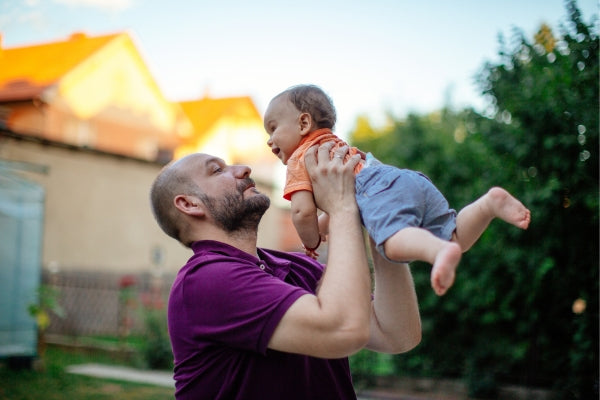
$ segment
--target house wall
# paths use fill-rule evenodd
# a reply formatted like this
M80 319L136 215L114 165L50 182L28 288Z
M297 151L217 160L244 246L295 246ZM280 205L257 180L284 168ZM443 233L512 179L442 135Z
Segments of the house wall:
M7 125L11 127L12 130L29 134L33 134L40 135L43 131L45 120L45 113L42 108L35 107L31 102L22 102L20 103L12 104L8 104L6 108L10 110Z
M176 272L187 260L191 254L189 250L164 234L158 227L152 216L149 204L149 188L161 168L159 165L101 154L58 147L4 137L0 139L0 159L28 163L49 168L46 174L23 172L24 177L41 184L46 190L42 259L44 268L72 270L77 269L111 271L122 273L158 270L165 272ZM259 230L259 246L281 249L282 228L280 219L285 210L272 207L264 217ZM258 188L272 197L268 188ZM158 251L161 257L153 262Z
M31 163L49 168L47 174L25 173L26 177L41 184L46 190L42 260L44 267L64 269L93 269L112 270L122 272L154 269L151 257L155 248L162 248L163 260L160 267L176 271L189 256L188 251L160 231L151 214L148 197L148 191L152 181L160 169L159 165L88 152L73 150L3 137L0 142L0 159Z

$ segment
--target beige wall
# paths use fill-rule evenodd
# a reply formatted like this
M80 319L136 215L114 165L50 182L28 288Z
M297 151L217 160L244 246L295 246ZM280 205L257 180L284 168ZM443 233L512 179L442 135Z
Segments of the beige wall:
M159 165L126 159L0 137L0 159L25 162L48 167L48 174L24 173L23 176L44 186L46 191L44 231L42 255L44 268L106 270L118 272L135 272L153 270L152 253L155 248L161 248L165 259L160 267L169 272L176 272L191 255L190 251L160 231L151 214L148 195L149 187L160 169ZM263 219L259 233L259 246L278 248L285 230L281 223L281 215L287 211L272 206Z

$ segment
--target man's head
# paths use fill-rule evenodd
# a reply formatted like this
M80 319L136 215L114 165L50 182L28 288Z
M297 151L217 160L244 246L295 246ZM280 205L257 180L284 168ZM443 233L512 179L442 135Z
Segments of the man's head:
M249 167L239 165L229 166L221 159L205 154L198 153L189 155L164 167L153 183L150 194L151 207L158 224L165 233L189 247L193 241L211 238L210 233L215 229L229 235L238 233L251 232L255 234L260 220L270 203L269 197L256 191L254 182L249 176L251 171Z
M333 130L336 120L336 112L332 102L325 92L315 85L299 85L290 88L274 97L268 105L264 118L264 126L269 138L267 144L275 155L285 164L296 149L304 136L317 129L328 128Z

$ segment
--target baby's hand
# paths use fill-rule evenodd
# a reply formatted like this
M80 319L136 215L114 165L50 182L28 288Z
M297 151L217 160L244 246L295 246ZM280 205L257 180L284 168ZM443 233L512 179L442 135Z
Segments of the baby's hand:
M328 236L327 234L320 233L321 242L323 242L321 243L327 242Z
M322 241L325 242L327 238L327 236L329 232L329 215L326 213L322 213L318 218L318 225L321 238Z
M315 260L317 260L319 255L316 251L317 250L311 249L306 249L305 247L305 254L310 257L314 259Z
M314 259L317 260L317 259L319 255L316 251L320 245L323 238L319 237L319 241L315 247L311 248L310 248L303 244L302 247L304 248L305 252L306 255L309 256Z

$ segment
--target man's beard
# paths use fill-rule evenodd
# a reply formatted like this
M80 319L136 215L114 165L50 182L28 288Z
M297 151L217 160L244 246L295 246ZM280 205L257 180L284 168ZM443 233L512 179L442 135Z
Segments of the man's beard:
M238 185L238 192L226 195L220 199L206 195L202 196L202 200L218 226L225 231L229 233L251 231L257 231L260 220L270 205L270 200L265 194L259 194L247 199L244 199L243 193L248 187L249 180L245 180Z

